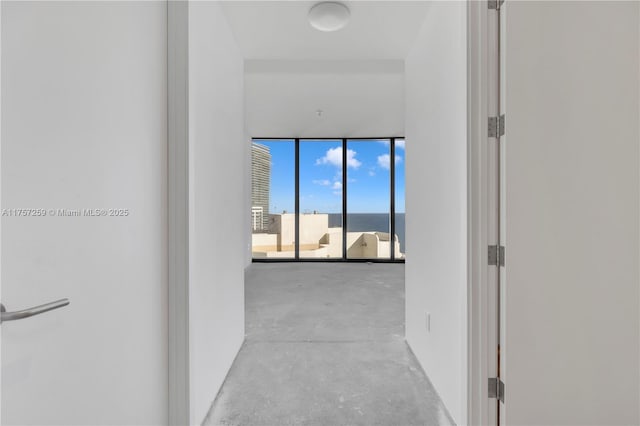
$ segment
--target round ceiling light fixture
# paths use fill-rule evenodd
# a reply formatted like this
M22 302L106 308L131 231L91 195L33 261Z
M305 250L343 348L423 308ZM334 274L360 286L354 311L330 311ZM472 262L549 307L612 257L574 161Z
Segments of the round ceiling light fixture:
M315 5L309 10L308 18L311 25L318 30L326 32L330 32L340 30L346 26L350 17L350 11L344 4L335 2L323 2Z

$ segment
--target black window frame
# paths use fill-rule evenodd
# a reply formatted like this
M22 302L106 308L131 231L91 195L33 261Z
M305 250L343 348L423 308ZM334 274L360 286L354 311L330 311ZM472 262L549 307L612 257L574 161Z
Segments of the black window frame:
M283 137L252 137L250 142L271 141L294 141L295 161L295 254L293 258L252 258L252 263L322 262L329 263L342 262L365 263L405 263L405 258L395 259L396 208L395 203L395 148L396 140L404 140L405 136L396 136L392 137L308 137L301 138ZM390 258L347 258L347 218L348 214L347 203L348 184L347 171L347 141L388 141L390 145L390 196L389 203L390 225ZM300 258L299 242L300 228L300 223L299 219L300 211L300 141L341 141L342 153L342 258Z

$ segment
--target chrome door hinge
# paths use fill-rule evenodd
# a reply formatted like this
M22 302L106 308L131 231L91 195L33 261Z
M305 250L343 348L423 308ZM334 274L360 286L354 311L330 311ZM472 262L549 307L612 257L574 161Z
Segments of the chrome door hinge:
M488 265L493 266L505 266L505 246L491 245L488 248Z
M498 378L488 378L488 394L489 398L497 399L504 404L505 401L505 386L503 382Z
M503 114L498 117L489 117L488 122L488 137L492 138L496 138L505 135L505 115Z
M488 8L491 10L499 10L505 0L488 0Z

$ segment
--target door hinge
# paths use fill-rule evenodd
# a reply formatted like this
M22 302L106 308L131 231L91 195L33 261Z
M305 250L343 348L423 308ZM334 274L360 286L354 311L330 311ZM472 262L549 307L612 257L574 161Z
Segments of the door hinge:
M505 115L503 114L498 117L489 117L488 122L488 137L492 138L496 138L505 135Z
M499 10L505 0L488 0L488 8L491 10Z
M505 266L505 246L491 245L488 248L488 265L493 266Z
M489 398L496 399L503 403L505 402L505 387L504 382L501 381L500 378L488 378L488 394Z

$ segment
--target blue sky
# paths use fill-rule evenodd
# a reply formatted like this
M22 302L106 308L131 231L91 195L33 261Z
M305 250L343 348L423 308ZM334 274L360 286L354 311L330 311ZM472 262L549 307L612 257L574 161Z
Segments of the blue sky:
M347 175L348 181L347 202L349 213L387 213L389 209L390 175L390 150L388 141L380 140L347 141ZM300 211L303 212L342 213L342 178L341 173L342 153L341 140L329 141L300 140ZM295 194L295 164L294 141L290 140L255 141L269 147L272 156L270 206L270 212L294 212ZM404 165L405 161L404 141L396 141L396 212L404 213L405 187Z

